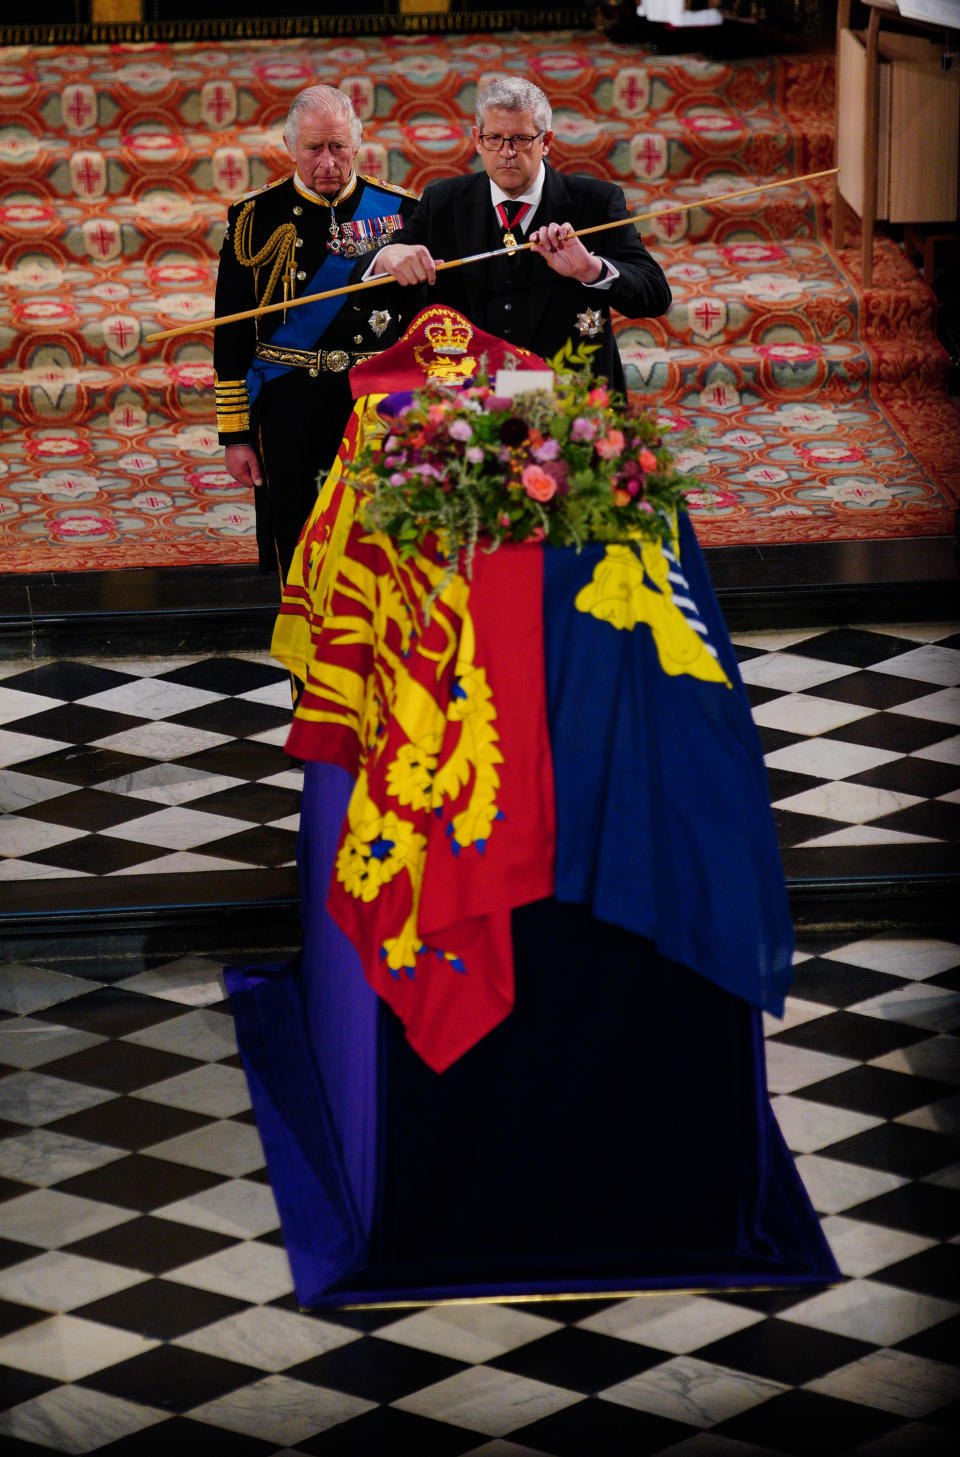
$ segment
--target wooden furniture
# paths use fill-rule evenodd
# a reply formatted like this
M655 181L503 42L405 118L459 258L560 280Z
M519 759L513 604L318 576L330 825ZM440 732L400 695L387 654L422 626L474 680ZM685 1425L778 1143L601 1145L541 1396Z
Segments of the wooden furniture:
M960 35L960 31L902 16L895 0L864 0L871 10L865 36L850 28L851 0L840 0L837 18L836 176L834 186L833 245L841 246L846 224L853 213L861 219L862 278L865 287L872 282L873 237L876 220L904 223L952 223L960 214L958 163L960 156L960 65L949 69L942 64L946 34ZM881 27L892 19L898 23L896 32Z

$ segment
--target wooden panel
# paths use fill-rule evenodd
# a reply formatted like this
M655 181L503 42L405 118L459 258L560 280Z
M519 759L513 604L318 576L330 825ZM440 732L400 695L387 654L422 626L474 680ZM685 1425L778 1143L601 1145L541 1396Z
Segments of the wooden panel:
M890 172L889 219L894 222L935 222L955 219L958 215L958 142L960 135L960 74L929 65L895 61L891 68L890 117Z

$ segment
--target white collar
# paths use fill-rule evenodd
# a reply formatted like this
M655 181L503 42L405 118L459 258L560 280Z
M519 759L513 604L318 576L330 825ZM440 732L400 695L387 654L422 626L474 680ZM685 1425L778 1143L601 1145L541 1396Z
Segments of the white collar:
M297 170L294 175L293 180L296 190L310 200L328 207L335 206L350 196L356 185L358 178L355 169L341 191L332 199L317 193L307 186Z
M489 179L492 203L494 208L503 202L511 200L530 204L530 212L526 214L524 221L528 224L532 218L540 201L545 181L545 167L542 160L538 171L529 188L517 198L511 199L493 180ZM525 227L523 222L520 227Z

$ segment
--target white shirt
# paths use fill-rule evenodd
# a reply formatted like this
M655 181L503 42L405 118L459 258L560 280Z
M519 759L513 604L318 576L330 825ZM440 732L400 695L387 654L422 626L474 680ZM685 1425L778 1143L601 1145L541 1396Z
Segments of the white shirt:
M503 202L512 201L530 204L529 209L521 218L518 226L525 236L528 232L541 199L546 175L544 163L541 161L538 171L529 188L517 197L511 199L493 179L489 179L492 204L494 208ZM614 265L600 255L596 255L605 266L606 271L598 281L583 284L590 288L607 289L620 274Z

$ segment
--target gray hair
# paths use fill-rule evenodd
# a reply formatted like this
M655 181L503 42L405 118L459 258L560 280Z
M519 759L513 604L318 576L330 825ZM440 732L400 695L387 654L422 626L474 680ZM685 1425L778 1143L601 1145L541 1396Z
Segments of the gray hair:
M359 147L363 133L362 123L356 113L349 97L337 88L319 83L305 89L296 96L290 105L283 131L283 137L289 147L295 148L303 118L306 114L318 111L325 111L348 125L354 146Z
M492 107L513 111L528 111L532 113L537 129L542 132L550 131L552 120L552 109L546 96L536 85L522 78L509 76L499 76L489 83L478 95L476 100L475 119L477 129L482 130L487 110Z

